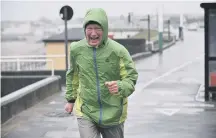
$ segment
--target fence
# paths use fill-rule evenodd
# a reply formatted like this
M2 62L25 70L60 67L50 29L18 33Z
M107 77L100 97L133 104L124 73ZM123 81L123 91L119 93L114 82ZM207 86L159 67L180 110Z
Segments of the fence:
M27 56L2 56L0 60L1 64L1 71L45 71L49 70L51 71L51 75L54 75L54 71L58 65L59 63L63 64L65 63L61 61L64 60L65 56L65 55L29 55Z

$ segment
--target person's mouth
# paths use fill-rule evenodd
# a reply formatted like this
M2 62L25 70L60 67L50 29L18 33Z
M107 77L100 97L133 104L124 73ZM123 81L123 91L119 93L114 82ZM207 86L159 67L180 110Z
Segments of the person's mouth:
M90 40L95 41L99 40L99 37L90 37Z

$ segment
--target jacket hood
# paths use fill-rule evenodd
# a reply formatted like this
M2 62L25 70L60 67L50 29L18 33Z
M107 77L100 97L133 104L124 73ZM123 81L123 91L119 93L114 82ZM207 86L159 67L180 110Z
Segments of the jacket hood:
M86 25L87 24L91 21L98 22L96 23L100 24L103 30L103 34L102 41L100 44L101 46L101 44L105 44L108 38L108 20L106 12L103 9L99 8L91 8L93 9L89 9L86 14L84 18L84 22L83 26L84 30Z

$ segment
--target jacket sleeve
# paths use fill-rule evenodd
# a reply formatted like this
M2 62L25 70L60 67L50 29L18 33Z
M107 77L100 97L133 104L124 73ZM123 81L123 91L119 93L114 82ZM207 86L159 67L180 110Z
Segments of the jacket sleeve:
M135 65L127 49L125 48L124 47L122 51L121 49L120 60L120 74L121 80L117 80L119 92L121 96L125 97L125 98L131 95L135 90L135 86L137 81L138 75L138 73L135 67Z
M77 97L77 92L79 85L78 69L77 66L74 55L73 54L75 43L71 43L70 50L70 67L68 71L66 73L66 91L65 96L66 100L70 103L74 103Z

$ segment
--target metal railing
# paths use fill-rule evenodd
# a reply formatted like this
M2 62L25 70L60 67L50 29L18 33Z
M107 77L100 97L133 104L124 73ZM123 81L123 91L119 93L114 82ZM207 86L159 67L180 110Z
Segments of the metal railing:
M28 55L24 56L1 56L0 60L1 66L1 71L34 71L47 70L51 70L51 74L54 75L55 66L56 58L65 58L65 55Z
M35 70L33 71L38 70L46 70L46 64L47 62L51 62L52 67L51 70L51 75L54 76L54 64L53 60L47 59L4 59L2 60L2 59L0 60L1 64L1 71L22 71Z
M65 57L65 55L26 55L24 56L1 56L0 59L39 59L54 58Z

